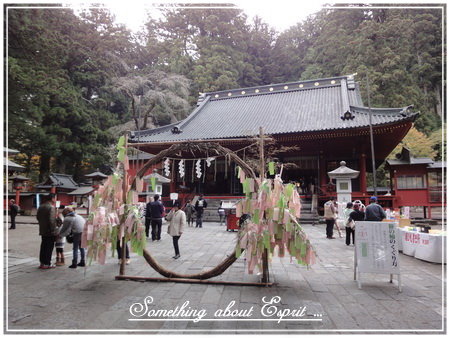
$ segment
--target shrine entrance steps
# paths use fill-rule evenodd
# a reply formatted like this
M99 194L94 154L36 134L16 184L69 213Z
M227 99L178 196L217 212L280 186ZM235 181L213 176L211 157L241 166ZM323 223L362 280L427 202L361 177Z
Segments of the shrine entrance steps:
M312 207L313 205L313 201L314 199L312 195L301 195L301 201L302 205L301 214L299 221L300 224L308 224L315 225L319 223L319 217L316 209Z

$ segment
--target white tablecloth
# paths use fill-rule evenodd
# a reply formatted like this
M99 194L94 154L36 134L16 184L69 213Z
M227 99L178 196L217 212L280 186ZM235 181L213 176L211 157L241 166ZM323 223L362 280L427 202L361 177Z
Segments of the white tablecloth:
M410 231L403 228L398 228L400 237L399 248L405 255L413 256L416 258L427 261L437 263L445 263L445 256L442 257L443 243L446 239L446 235L423 233L415 231Z

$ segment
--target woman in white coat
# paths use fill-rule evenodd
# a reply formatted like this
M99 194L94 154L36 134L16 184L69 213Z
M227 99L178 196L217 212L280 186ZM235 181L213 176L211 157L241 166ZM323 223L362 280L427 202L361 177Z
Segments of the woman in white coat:
M172 236L173 240L173 244L175 252L175 256L172 257L177 260L180 256L178 241L183 232L183 230L186 225L186 216L185 212L180 209L180 203L177 201L175 201L172 209L166 218L169 222L168 230L167 233Z

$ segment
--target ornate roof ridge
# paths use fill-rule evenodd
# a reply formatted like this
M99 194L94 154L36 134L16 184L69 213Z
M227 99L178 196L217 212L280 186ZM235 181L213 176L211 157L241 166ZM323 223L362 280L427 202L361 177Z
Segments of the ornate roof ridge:
M300 90L313 89L335 86L341 86L341 80L348 80L347 89L351 90L355 90L353 75L345 75L343 76L339 76L307 80L302 80L290 82L276 83L272 84L255 86L249 87L235 88L227 90L216 91L201 93L199 98L211 96L211 100L246 96L262 94L275 93ZM349 84L353 81L353 85Z

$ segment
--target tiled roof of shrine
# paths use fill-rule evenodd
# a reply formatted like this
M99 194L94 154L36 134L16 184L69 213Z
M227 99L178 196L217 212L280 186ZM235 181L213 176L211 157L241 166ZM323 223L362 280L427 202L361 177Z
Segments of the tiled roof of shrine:
M192 140L207 140L250 137L259 134L259 127L263 127L264 133L270 135L328 131L369 127L369 109L363 105L358 85L354 80L353 76L341 76L330 78L277 84L206 93L201 95L196 109L185 119L179 122L155 129L133 132L129 142L151 143L156 142L172 142ZM378 126L394 124L405 121L413 121L419 114L410 110L411 106L396 108L371 108L373 126Z

